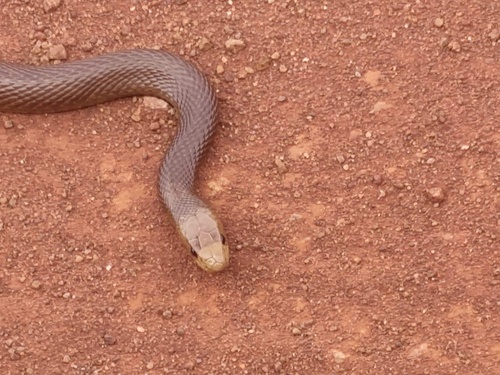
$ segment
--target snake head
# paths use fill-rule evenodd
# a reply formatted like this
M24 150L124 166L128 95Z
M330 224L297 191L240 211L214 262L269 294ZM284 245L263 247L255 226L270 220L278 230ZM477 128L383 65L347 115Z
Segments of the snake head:
M229 260L229 248L221 225L211 211L205 207L200 207L194 214L184 217L180 224L179 229L186 242L191 253L196 259L197 264L203 269L210 272L215 272L220 271L227 267Z

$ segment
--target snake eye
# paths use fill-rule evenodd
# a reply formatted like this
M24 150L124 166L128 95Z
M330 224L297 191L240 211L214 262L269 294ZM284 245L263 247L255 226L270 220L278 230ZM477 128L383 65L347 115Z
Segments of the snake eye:
M225 245L226 243L226 239L224 235L222 234L220 234L222 244Z
M190 250L191 254L195 257L199 256L198 255L196 251L195 251L193 247L191 247Z

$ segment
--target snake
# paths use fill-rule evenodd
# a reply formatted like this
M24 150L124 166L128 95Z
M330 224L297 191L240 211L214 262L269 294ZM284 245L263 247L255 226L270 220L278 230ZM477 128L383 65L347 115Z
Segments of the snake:
M73 61L46 65L26 65L9 62L0 62L0 113L46 114L76 110L127 97L153 96L168 102L175 108L179 124L178 129L161 163L158 181L159 193L173 221L183 243L202 269L211 272L221 271L227 267L229 262L229 249L223 227L211 208L197 195L194 188L198 165L216 128L218 109L216 94L208 79L195 65L176 54L161 50L143 49L135 49L108 53Z

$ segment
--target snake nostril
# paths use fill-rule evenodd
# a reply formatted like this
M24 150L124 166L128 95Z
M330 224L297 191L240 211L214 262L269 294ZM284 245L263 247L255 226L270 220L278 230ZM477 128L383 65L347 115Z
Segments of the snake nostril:
M222 234L220 235L222 244L225 245L226 243L226 239L224 235Z
M196 251L195 251L193 247L191 247L190 250L191 254L195 257L199 256L198 255Z

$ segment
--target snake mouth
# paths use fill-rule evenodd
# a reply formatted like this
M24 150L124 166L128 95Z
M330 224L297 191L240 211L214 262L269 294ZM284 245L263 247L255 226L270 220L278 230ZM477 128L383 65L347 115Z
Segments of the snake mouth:
M217 262L212 259L205 260L198 258L197 261L198 264L202 269L211 273L214 273L219 272L227 268L228 264L228 262Z
M201 266L202 268L209 272L219 272L223 270L227 267L228 263L226 261L225 263L221 262L209 262L212 260L208 260L208 261L204 263L205 264Z

